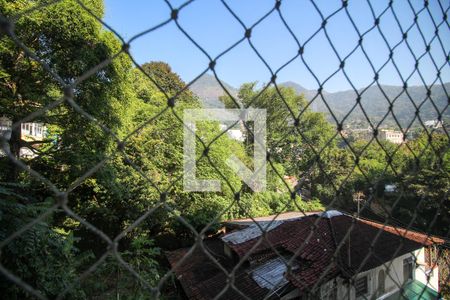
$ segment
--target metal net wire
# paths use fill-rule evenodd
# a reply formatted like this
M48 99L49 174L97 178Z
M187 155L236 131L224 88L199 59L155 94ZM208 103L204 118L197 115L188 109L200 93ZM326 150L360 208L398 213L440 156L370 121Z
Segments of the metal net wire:
M270 229L287 206L300 211L306 218L310 215L299 206L298 187L292 187L277 169L273 151L267 150L267 168L284 183L284 192L290 198L267 223L258 222L240 201L245 188L231 182L210 157L210 149L231 126L208 142L196 134L196 138L203 149L197 160L209 163L233 193L227 208L219 212L200 230L172 206L171 192L183 178L178 176L165 186L159 185L127 151L127 144L146 127L171 114L177 122L187 128L177 107L180 98L203 74L212 73L236 108L241 106L239 99L221 80L216 68L227 54L242 44L248 43L254 55L271 75L249 103L248 108L269 88L273 88L286 109L286 119L292 120L292 126L278 141L271 141L271 150L286 144L290 136L299 136L312 156L312 164L305 168L300 178L311 172L319 172L331 186L334 194L326 207L337 207L346 182L353 172L360 172L366 184L375 190L381 181L370 179L360 158L371 144L377 144L386 160L378 179L389 170L399 177L395 153L405 146L417 162L416 175L421 169L419 162L425 151L431 152L437 161L436 168L441 170L448 183L448 170L444 168L449 136L445 125L438 130L445 137L444 151L437 151L435 143L435 130L426 125L420 114L425 105L432 105L437 120L441 121L448 110L450 98L441 75L449 71L449 32L448 13L450 6L447 1L423 2L420 7L413 1L405 1L410 18L407 23L400 21L406 12L397 11L392 0L380 11L373 8L373 1L365 2L371 12L373 25L364 32L358 27L357 17L348 10L349 1L342 1L336 11L326 12L313 0L308 3L312 10L303 13L317 14L318 23L317 30L309 36L302 36L291 27L283 12L284 1L279 0L253 24L246 24L227 1L221 0L223 14L229 14L242 28L242 36L216 56L211 56L178 20L179 16L196 1L188 1L177 7L165 1L171 13L160 23L126 40L82 1L73 1L122 42L121 49L76 78L67 81L46 58L47 53L34 53L14 25L36 12L65 1L37 1L27 9L11 13L2 12L0 16L2 39L15 44L17 52L24 53L20 58L42 69L43 80L56 81L61 97L43 106L35 105L26 117L13 121L13 130L40 118L63 105L86 122L93 124L106 136L115 140L116 146L113 151L105 150L70 186L61 186L47 179L48 175L33 169L30 161L16 156L6 135L0 136L4 153L3 159L16 166L33 181L41 183L41 188L51 194L54 202L11 234L2 237L0 248L2 252L19 238L53 215L65 215L95 236L104 247L104 252L95 256L95 262L75 276L74 281L53 295L56 299L71 298L71 292L96 273L105 262L115 260L122 271L131 275L146 292L147 298L164 298L167 291L175 289L174 281L178 272L201 254L204 260L196 263L218 269L223 275L219 287L211 285L202 287L215 291L214 299L251 299L256 297L240 284L250 274L241 271L263 246L285 266L284 278L303 288L303 297L332 299L338 297L332 288L324 292L323 284L332 281L342 255L352 245L352 232L358 230L359 216L349 213L350 220L344 234L334 245L334 250L325 268L318 270L317 279L312 285L294 277L306 249L313 243L317 254L327 250L318 240L326 213L310 219L302 240L289 255L277 246ZM93 76L100 76L105 68L124 56L130 58L136 68L154 85L167 101L156 114L142 119L142 125L131 129L124 135L120 135L77 102L81 84ZM138 176L160 196L151 207L139 207L140 217L128 224L115 236L110 236L100 229L88 218L81 216L71 204L71 194L82 186L108 162L119 158ZM158 74L151 74L138 64L130 53L133 43L146 36L152 35L172 23L208 61L196 78L186 84L175 93L171 93L157 78ZM120 242L159 210L164 210L193 236L193 244L167 269L160 267L164 274L152 281L142 276L141 269L130 264L120 250ZM365 271L366 263L379 254L377 244L387 229L401 238L398 243L388 246L391 259L379 261L386 277L391 279L400 297L408 298L406 281L396 279L394 261L408 241L408 235L419 231L414 225L422 204L433 190L427 191L409 211L409 223L399 221L391 214L407 192L399 186L390 207L371 205L376 193L366 194L360 210L384 216L375 236L360 249L361 263L344 271L348 288L340 297L355 298L355 286L362 283L357 281ZM259 235L232 266L225 264L206 242L207 236L217 222L226 218L228 212L236 208L260 230ZM277 68L271 65L252 40L252 33L268 18L278 18L299 50L296 54ZM295 63L301 64L315 80L318 86L307 105L297 113L290 107L276 78L288 66ZM318 101L323 104L335 129L333 136L319 147L313 143L300 126L306 112ZM383 121L390 116L403 134L407 134L415 123L424 130L426 146L419 153L406 142L387 150L380 137ZM313 42L317 35L324 35L338 62L336 69L323 79L316 75L317 71L305 57L305 53L316 50ZM354 91L354 103L350 110L339 116L329 103L323 87L337 76L343 76ZM339 183L330 175L322 158L335 140L343 141L351 155L351 165L341 172L347 174ZM371 136L362 149L355 149L345 132L346 122L354 110L360 110L370 128ZM346 54L335 46L329 28L337 17L346 17L359 38ZM358 51L362 53L373 72L363 75L373 79L362 90L354 86L346 68L346 63ZM0 265L0 275L30 298L47 299L52 297L17 275L17 270L7 268L3 258ZM381 118L375 121L361 100L372 85L379 88L389 108ZM427 248L436 233L432 230L438 218L448 213L448 189L434 207L435 216L416 239ZM441 282L448 282L449 257L447 253L449 223L440 235L442 239L435 257L430 262L431 271L437 264L445 277ZM397 97L390 97L381 83L383 70L388 65L392 65L402 82L402 91ZM375 35L382 40L389 53L382 64L376 63L364 43ZM415 114L408 124L401 123L393 107L401 95L407 98ZM411 96L407 83L412 76L419 76L427 94L418 101ZM408 66L411 72L407 72L395 59L396 50L406 46L414 60L414 66ZM394 41L380 25L388 14L393 17L395 29L402 33L402 39ZM264 294L259 294L258 298L281 298L287 286L267 283ZM444 107L437 105L432 96L432 88L440 84L447 100ZM424 51L419 53L410 44L408 34L415 30L421 38ZM422 77L421 62L426 62L436 75L430 83ZM419 20L426 17L433 24L432 28L421 28ZM418 298L427 294L427 284L418 291ZM252 127L244 123L248 136L253 136ZM423 268L424 277L430 280L430 273ZM415 267L419 266L418 258L414 256ZM189 295L194 299L201 299L199 295ZM268 281L262 273L260 281ZM362 293L361 298L373 297Z

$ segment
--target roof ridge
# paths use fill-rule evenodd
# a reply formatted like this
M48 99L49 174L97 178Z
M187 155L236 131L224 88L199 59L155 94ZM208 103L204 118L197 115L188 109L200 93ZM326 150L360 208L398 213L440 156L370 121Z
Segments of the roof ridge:
M435 235L430 235L425 231L421 229L417 228L410 229L405 227L409 225L407 225L402 223L401 221L390 216L390 219L396 223L400 224L399 225L391 224L384 224L377 221L369 218L367 217L363 217L359 216L359 219L361 219L365 221L373 222L378 224L383 225L386 227L397 227L403 229L407 231L421 234L426 235L430 238L435 238L443 240L445 243L446 239L446 238L441 236ZM374 211L369 206L368 210L381 218L385 218L384 216ZM348 212L339 210L345 214L349 214Z
M425 233L414 230L413 230L399 226L395 226L393 225L380 223L373 220L368 219L364 218L359 218L359 221L371 226L380 228L380 225L383 231L386 231L391 233L417 242L417 240L413 240L412 238L408 237L408 234L416 234L421 235L424 239L422 242L422 244L427 242L431 242L432 244L441 243L439 244L445 243L445 239ZM402 231L401 230L405 231L404 235L398 231ZM393 232L386 230L387 229L391 229L394 231Z

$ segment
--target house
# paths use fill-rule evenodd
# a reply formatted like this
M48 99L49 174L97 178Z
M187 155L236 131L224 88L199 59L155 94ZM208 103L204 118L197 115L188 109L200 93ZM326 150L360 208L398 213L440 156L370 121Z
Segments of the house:
M30 122L28 123L22 123L20 127L21 139L28 142L38 141L42 141L44 138L46 133L46 129L45 125L41 123ZM8 141L11 137L11 132L12 122L9 118L2 116L4 117L0 117L0 135L3 135ZM37 155L30 149L23 146L20 150L20 158L32 158ZM0 150L0 155L4 155L3 151Z
M46 128L42 123L36 123L32 122L34 123L22 123L21 126L21 139L25 141L41 141L43 140L45 136ZM24 147L23 146L20 150L20 157L23 158L33 158L37 156L31 149Z
M231 231L218 238L207 239L199 246L166 252L166 256L180 285L188 299L303 299L398 299L403 296L409 299L419 295L424 299L436 299L439 290L437 256L438 246L444 243L444 240L417 232L381 224L370 220L357 218L337 211L326 211L299 216L276 218L271 222L266 219L258 220L254 223L233 221L227 228ZM261 227L266 231L265 239L261 233ZM229 277L224 271L234 274Z

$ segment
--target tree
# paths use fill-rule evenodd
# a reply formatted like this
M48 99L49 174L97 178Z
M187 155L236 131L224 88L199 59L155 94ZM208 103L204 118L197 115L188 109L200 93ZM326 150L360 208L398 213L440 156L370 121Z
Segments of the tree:
M121 46L111 33L104 31L101 24L74 1L64 1L33 12L18 19L15 25L15 31L19 39L68 84L88 70L119 51ZM15 122L63 96L62 87L41 65L27 56L23 49L17 47L11 39L3 38L0 43L1 52L0 61L1 115L5 115ZM120 124L117 111L126 99L119 79L130 64L122 55L107 67L98 71L86 80L77 85L74 95L74 101L86 111L114 130ZM80 144L69 139L75 131L84 131L86 137L94 135L92 140L101 141L95 137L101 134L95 125L88 122L67 105L62 105L33 121L59 126L63 123L64 129L61 134L65 136L64 141L67 147ZM1 10L6 17L41 3L43 1L2 1ZM22 141L19 127L12 131L12 136L9 143L11 151L15 157L19 157L19 149L24 146L31 147L33 143ZM86 1L85 5L100 17L103 13L103 2L97 1ZM14 181L18 175L18 170L12 163L7 166L11 171L9 180ZM72 123L73 127L65 126Z
M1 259L2 265L43 294L54 297L77 278L76 267L86 261L86 255L81 255L74 245L74 237L72 233L50 226L51 220L46 219L38 223L2 248ZM0 241L4 240L46 211L51 205L52 198L41 202L27 195L34 192L28 190L27 185L15 184L0 184ZM19 287L10 283L2 276L0 280L0 288L2 292L2 297L9 299L30 299L28 295ZM81 299L86 296L82 291L75 289L69 293L70 298Z
M238 95L239 104L245 107L253 107L267 110L267 147L272 161L282 167L282 175L293 175L297 177L303 182L308 182L313 186L312 181L315 176L314 183L320 184L318 176L313 175L319 171L317 154L326 145L331 148L336 148L336 142L332 140L333 134L332 128L321 113L312 112L307 106L307 102L303 95L297 95L294 89L283 87L270 87L263 89L256 88L256 83L248 83L241 86ZM273 189L286 190L282 185L274 186L277 176L269 167L268 177ZM227 108L236 108L236 105L228 95L221 98ZM249 152L252 148L252 140L248 138L246 146ZM322 184L326 183L326 178L322 178ZM302 186L301 188L311 189L311 187ZM246 124L250 129L252 124ZM247 136L252 136L247 131Z
M216 179L221 180L223 192L219 193L184 193L181 179L183 174L183 137L184 125L177 118L175 114L182 118L185 109L200 108L200 101L188 89L175 99L175 107L152 121L131 137L125 150L130 160L163 192L174 182L173 188L167 195L167 203L197 229L201 229L208 223L222 210L232 202L234 198L232 191L219 173L223 174L235 189L239 190L241 184L239 178L225 163L223 158L235 154L243 161L249 161L241 145L224 134L212 143L208 152L208 158L204 157L197 163L197 177L204 179ZM133 73L133 90L137 91L137 104L133 119L135 129L167 107L167 100L164 94L159 91L159 87L165 87L165 93L169 95L175 95L186 86L177 75L171 72L170 67L163 62L143 64L142 68L156 82L157 86L137 69ZM156 218L148 225L154 233L174 230L179 233L190 235L189 230L168 214L166 210L162 209L155 214ZM144 205L155 204L160 198L159 192L145 183L141 176L133 176L135 183L128 183L138 191L132 198L139 199ZM196 133L207 144L221 133L218 122L199 122ZM203 145L196 143L197 159L202 155Z
M416 139L407 144L410 147L403 149L407 158L399 183L403 193L402 201L398 207L394 212L396 216L405 221L410 220L413 215L412 206L416 212L414 226L423 230L427 230L434 234L445 236L448 234L447 230L447 226L450 222L450 204L448 192L450 188L449 171L450 173L450 150L448 146L449 141L446 135L438 133L434 133L430 135L424 132ZM435 220L432 227L430 223Z
M68 84L121 49L121 44L112 34L104 30L101 24L75 1L69 0L59 2L21 16L15 23L15 33L22 42ZM63 190L96 163L115 146L114 139L99 128L97 124L88 121L65 102L32 121L47 124L51 135L57 135L58 139L44 140L39 148L40 155L33 160L25 161L28 165L48 178ZM58 212L51 218L45 219L42 224L9 243L1 258L2 262L36 288L50 296L55 295L72 282L79 268L82 269L93 262L82 261L82 267L73 260L77 247L84 244L76 242L80 237L72 239L77 232L58 230L69 227L65 224L71 219ZM62 84L38 63L32 59L9 38L3 37L0 41L0 114L17 122L31 113L63 97ZM124 56L119 56L107 67L93 73L90 77L78 84L73 91L73 101L103 124L119 134L122 118L121 113L127 105L127 77L132 63ZM6 157L0 157L1 164L0 181L6 181L5 186L13 186L10 206L1 206L2 221L15 220L2 233L3 238L15 232L55 201L52 194L42 184L21 170ZM6 19L46 1L0 1L0 10ZM36 142L23 141L20 127L13 129L9 146L14 157L18 160L20 147L35 147ZM97 16L103 15L103 2L97 1L83 1ZM95 194L97 186L88 191L78 203L89 206L89 197ZM112 181L107 170L92 181ZM22 297L22 292L11 288L9 298ZM24 252L22 247L32 236L33 246ZM80 248L84 255L89 253L86 248ZM19 189L13 184L20 184L25 189ZM6 278L1 277L1 285L5 284ZM19 250L28 255L17 255Z

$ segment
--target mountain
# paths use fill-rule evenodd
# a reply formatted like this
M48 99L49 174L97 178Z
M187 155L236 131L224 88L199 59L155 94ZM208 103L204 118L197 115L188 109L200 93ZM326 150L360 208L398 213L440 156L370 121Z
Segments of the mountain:
M409 126L415 117L417 107L419 111L418 115L422 121L437 119L438 115L436 108L441 112L443 118L446 122L450 122L450 109L448 106L450 100L447 95L450 93L450 82L443 85L436 85L432 87L430 97L434 103L427 99L427 89L423 86L410 86L405 90L400 86L383 85L370 87L365 89L360 89L357 91L361 96L360 102L371 122L375 125L382 120L389 110L389 103L387 99L393 102L392 110L396 118L390 112L382 123L390 127L396 126L395 118L400 123L402 127ZM299 94L303 94L308 101L316 97L310 106L312 110L326 113L331 121L335 121L323 101L326 101L336 118L341 122L346 115L345 124L356 123L356 126L367 126L367 120L359 105L349 114L351 110L356 103L357 97L357 93L353 90L348 90L331 93L326 91L321 92L323 96L317 96L317 91L308 89L292 81L280 83L279 86L291 87ZM190 88L202 101L205 108L224 108L223 103L218 99L225 93L220 85L214 76L209 74L203 74ZM233 96L237 96L238 90L225 82L221 81L224 86ZM416 120L414 125L418 125Z
M447 106L450 100L447 95L450 91L450 82L443 85L436 85L432 87L430 97L434 104L427 97L427 89L423 86L411 86L404 90L403 87L386 85L372 86L366 89L359 89L358 92L361 96L361 105L372 123L379 123L389 110L389 103L387 99L393 103L392 110L396 118L402 127L408 126L413 120L415 116L417 107L419 111L418 115L422 121L437 119L438 115L436 108L441 112L444 119L450 119L450 110ZM340 121L348 114L356 103L357 97L357 93L353 90L348 90L332 93L322 91L323 97L318 96L311 106L313 110L327 113L331 119L331 115L324 102L325 100L336 117ZM310 101L317 95L317 91L313 90L308 90L297 84L292 82L280 83L281 86L292 87L300 94L304 94L306 99ZM366 119L363 112L358 105L347 117L346 122L361 122L366 123ZM385 125L395 126L395 120L391 112L383 122Z
M222 87L213 75L206 73L196 81L190 86L190 90L199 97L202 101L205 108L223 108L224 104L218 99L222 96L226 94ZM237 97L238 90L237 89L222 81L221 82L223 85L233 97Z
M303 94L308 101L310 101L317 95L317 91L315 90L309 90L305 88L299 84L292 81L288 81L283 83L277 84L280 86L292 88L298 93L296 94ZM320 110L319 105L319 101L315 100L311 105L310 108L314 111L322 111L324 110ZM324 91L321 93L325 95L329 94L328 92Z

